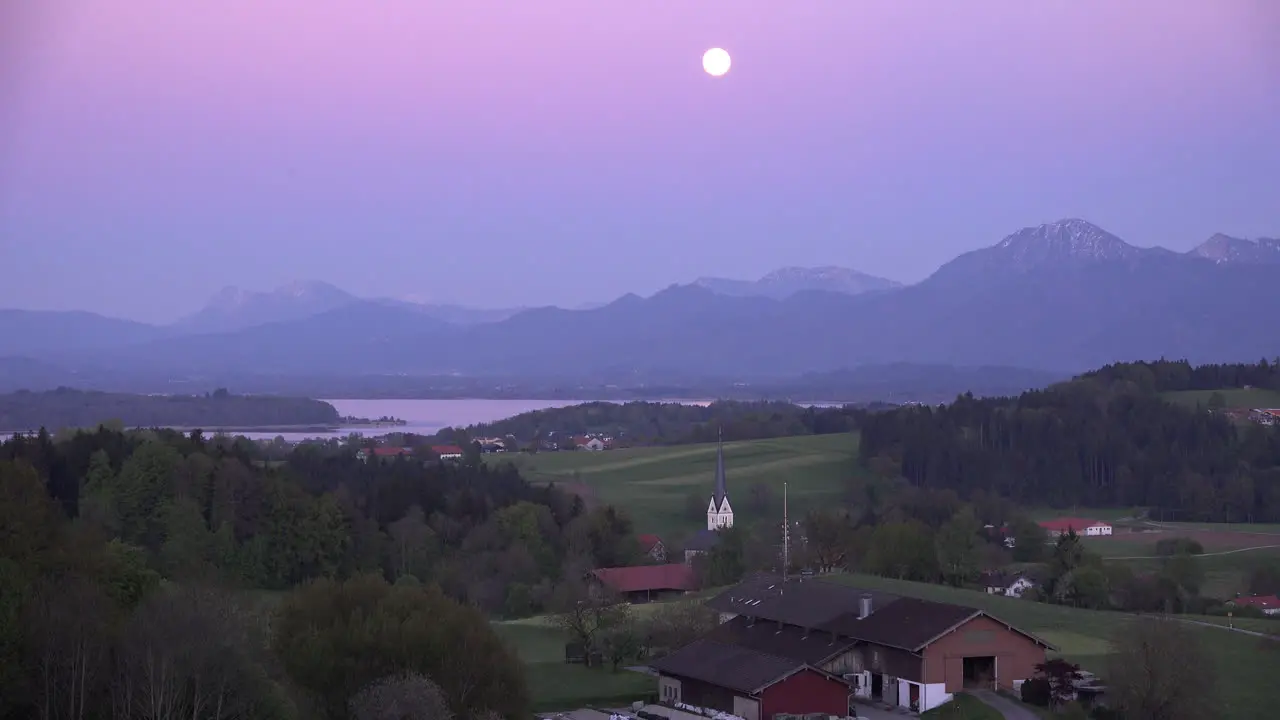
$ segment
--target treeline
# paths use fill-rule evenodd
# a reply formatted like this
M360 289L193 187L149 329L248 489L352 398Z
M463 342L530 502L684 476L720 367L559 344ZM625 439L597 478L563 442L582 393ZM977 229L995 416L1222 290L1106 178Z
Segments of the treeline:
M1246 522L1280 522L1280 430L1259 426L1238 428L1221 416L1168 403L1155 393L1189 384L1175 362L1110 366L1081 379L1011 398L979 399L966 395L945 407L909 407L869 415L862 420L860 452L864 465L887 467L916 487L953 490L966 498L979 491L1030 505L1105 507L1148 506L1176 511L1179 519ZM1218 366L1205 377L1249 377L1266 366Z
M449 441L478 437L513 437L522 443L539 443L559 435L607 434L624 445L664 445L712 442L722 430L725 441L848 432L857 428L859 418L870 410L856 407L805 407L782 401L717 401L705 405L637 401L624 403L595 402L528 412L491 423L473 425L463 429L446 428L438 436Z
M516 616L572 605L588 568L638 562L639 546L626 516L607 507L587 511L574 495L529 485L509 466L411 461L360 463L353 448L302 446L282 462L266 461L251 441L164 431L122 432L100 427L55 442L47 433L0 443L0 717L102 718L361 717L352 705L360 697L435 691L458 718L478 718L490 712L513 718L528 710L528 694L520 666L490 629L486 615ZM147 675L143 663L163 662L166 673ZM142 705L169 702L160 716Z
M43 392L20 391L0 396L0 431L33 431L37 429L92 428L107 421L120 427L240 428L302 425L329 426L338 424L339 414L330 403L303 398L233 395L224 390L202 395L141 395L60 389Z
M1008 500L978 491L966 502L955 491L922 489L882 475L851 481L846 505L812 511L794 525L790 550L791 571L852 571L917 582L979 588L983 572L994 571L1010 579L1023 576L1034 582L1023 599L1070 606L1131 612L1226 613L1228 597L1204 596L1205 570L1196 556L1203 550L1193 539L1171 537L1153 545L1152 553L1161 559L1139 572L1128 562L1107 563L1072 532L1052 540L1043 528ZM705 586L732 584L751 571L781 569L777 527L736 527L721 532L719 544L698 562ZM1250 568L1245 579L1248 591L1266 595L1280 588L1280 563L1265 557Z
M1193 366L1187 361L1168 361L1120 363L1105 366L1082 376L1109 385L1117 383L1131 383L1133 388L1142 392L1200 391L1252 387L1280 391L1280 357L1270 362L1264 358L1258 364L1216 364Z

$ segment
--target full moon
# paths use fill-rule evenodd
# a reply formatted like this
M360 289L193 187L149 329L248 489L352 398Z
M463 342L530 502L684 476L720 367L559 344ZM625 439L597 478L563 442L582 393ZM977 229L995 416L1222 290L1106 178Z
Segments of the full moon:
M731 65L731 61L729 53L721 48L712 48L705 52L702 59L703 68L709 74L717 77L722 76L728 72Z

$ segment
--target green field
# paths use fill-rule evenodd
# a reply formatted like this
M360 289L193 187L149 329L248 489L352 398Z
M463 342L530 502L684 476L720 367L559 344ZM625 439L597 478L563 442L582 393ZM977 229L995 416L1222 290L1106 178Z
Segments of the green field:
M1216 392L1221 393L1225 401L1225 408L1280 408L1280 393L1270 390L1255 388L1229 388L1218 390L1181 391L1162 393L1162 397L1171 402L1190 407L1200 406L1207 407L1211 396Z
M1132 616L1116 612L1092 611L986 594L982 592L861 575L839 575L832 579L859 587L975 607L1039 636L1058 647L1061 655L1091 671L1105 673L1109 640ZM1258 638L1215 628L1189 626L1213 658L1223 704L1218 719L1261 720L1274 717L1274 709L1280 701L1280 684L1273 681L1275 661L1264 654Z
M603 502L625 510L633 518L637 533L654 533L673 542L706 525L685 514L686 499L691 492L710 497L713 490L716 444L689 445L622 449L599 452L578 451L495 457L495 462L513 460L524 476L534 482L555 482L569 486L592 501ZM796 515L840 497L847 478L860 471L856 461L857 434L792 437L725 443L724 448L728 492L739 524L770 518L751 517L760 512L751 502L751 487L761 483L770 489L775 502L768 512L780 515L783 484L787 482L790 510Z

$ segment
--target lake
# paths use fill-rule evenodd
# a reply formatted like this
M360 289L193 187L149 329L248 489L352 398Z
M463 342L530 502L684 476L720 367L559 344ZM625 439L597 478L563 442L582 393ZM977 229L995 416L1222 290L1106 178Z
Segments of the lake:
M269 439L280 436L291 442L314 438L342 438L354 432L373 435L401 432L430 435L447 426L460 427L499 420L530 411L581 404L583 400L474 399L473 399L326 399L342 416L375 419L382 417L395 417L406 421L407 425L391 428L339 428L326 432L298 432L288 433L254 432L238 433L254 439ZM711 401L674 400L665 402L706 405Z

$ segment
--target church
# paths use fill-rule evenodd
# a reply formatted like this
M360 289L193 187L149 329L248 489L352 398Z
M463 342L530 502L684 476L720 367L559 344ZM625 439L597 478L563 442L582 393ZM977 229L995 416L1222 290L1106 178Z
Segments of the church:
M685 544L685 560L690 563L697 556L710 551L720 541L717 531L734 527L734 513L727 494L726 477L723 449L723 440L722 435L718 439L714 485L714 490L707 509L707 526L693 535Z
M707 512L707 530L712 531L732 527L734 518L732 508L727 495L722 434L718 439L714 492L710 500Z

